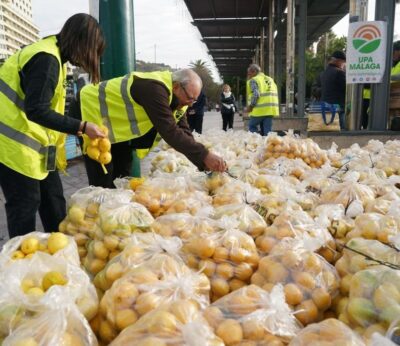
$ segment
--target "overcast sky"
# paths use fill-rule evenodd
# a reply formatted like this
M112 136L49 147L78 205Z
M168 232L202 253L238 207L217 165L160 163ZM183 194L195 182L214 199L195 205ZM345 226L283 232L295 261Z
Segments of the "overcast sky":
M183 0L134 0L136 58L149 62L157 62L164 63L172 67L184 68L189 66L190 62L200 59L208 62L210 67L215 71L215 66L207 52L205 44L200 41L201 36L197 28L190 24L191 19ZM58 32L66 19L76 12L89 12L89 0L32 0L33 14L33 21L40 29L41 37Z
M164 63L172 67L185 68L193 61L200 59L209 63L210 68L217 74L211 58L207 53L206 46L200 41L201 36L197 29L190 23L191 19L183 0L134 0L136 51L137 59L149 62L157 62ZM33 21L39 27L41 36L49 35L58 32L67 18L78 12L89 12L89 0L32 0L33 14ZM347 35L348 23L348 17L346 17L334 27L335 33L340 36ZM400 7L397 5L396 18L400 17ZM397 19L396 34L400 32L399 24ZM371 7L369 13L373 13ZM400 38L398 34L396 39Z

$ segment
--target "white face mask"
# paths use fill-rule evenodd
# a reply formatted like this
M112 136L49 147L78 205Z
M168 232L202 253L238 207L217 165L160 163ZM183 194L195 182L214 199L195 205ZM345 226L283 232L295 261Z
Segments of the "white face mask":
M231 92L223 92L225 98L228 98L231 94Z

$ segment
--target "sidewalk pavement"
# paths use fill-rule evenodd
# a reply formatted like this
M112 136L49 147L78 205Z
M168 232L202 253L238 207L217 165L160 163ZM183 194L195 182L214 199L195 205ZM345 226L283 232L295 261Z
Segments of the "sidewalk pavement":
M71 195L81 188L88 186L88 181L84 165L82 158L77 158L69 161L68 160L67 175L60 174L63 185L65 198L68 200ZM222 129L222 119L221 114L215 111L206 112L204 116L203 131L206 131L210 129L217 128ZM5 199L0 188L0 247L8 238L6 217L5 210ZM235 114L234 125L234 129L239 130L243 129L243 122L242 118ZM43 231L43 229L39 215L37 215L36 224L36 231ZM143 162L143 166L149 167L149 162ZM142 174L146 176L146 169L142 169Z

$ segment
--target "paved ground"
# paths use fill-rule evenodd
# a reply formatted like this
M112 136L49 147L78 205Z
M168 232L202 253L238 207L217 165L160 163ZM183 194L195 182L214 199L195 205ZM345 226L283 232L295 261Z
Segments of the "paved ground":
M68 199L75 191L88 185L88 182L83 162L81 158L70 160L67 169L68 176L62 175L61 173L61 177L63 184L65 197ZM0 190L0 246L8 239L6 218L4 205L5 201L1 189ZM220 113L214 112L206 112L204 118L203 130L215 128L222 128L222 119ZM241 117L235 115L234 129L243 129L243 122ZM43 230L39 217L37 217L37 230ZM146 169L141 169L143 173ZM143 163L146 167L146 162Z

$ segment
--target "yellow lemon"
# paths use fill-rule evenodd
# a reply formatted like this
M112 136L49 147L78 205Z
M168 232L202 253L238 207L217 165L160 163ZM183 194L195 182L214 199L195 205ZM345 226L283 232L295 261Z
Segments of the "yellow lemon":
M30 289L36 286L33 280L31 279L26 278L22 280L21 284L21 288L25 294L26 293L27 293L29 289Z
M85 210L75 205L73 205L69 208L68 212L68 216L70 220L73 224L80 225L84 223L85 214Z
M135 191L137 188L138 187L144 183L145 179L146 178L140 177L142 178L136 178L138 177L130 179L129 184L130 184L130 188Z
M89 146L94 147L98 147L99 142L99 138L94 138L96 139L91 139L89 145Z
M68 282L64 275L62 273L55 271L51 271L47 273L43 276L42 282L42 286L45 291L47 291L51 286L56 285L64 285Z
M107 138L101 138L98 143L98 147L101 152L108 152L111 148L111 143L109 139Z
M29 289L28 289L26 293L28 295L37 297L41 297L44 293L44 291L39 287L33 287Z
M11 255L11 259L15 260L24 258L25 256L23 252L19 250L14 251Z
M50 254L53 254L60 250L65 248L68 244L69 242L68 238L65 234L58 232L54 232L56 233L53 233L49 236L47 244Z
M106 164L110 163L112 158L111 153L107 152L101 152L99 156L98 161L102 164Z
M39 244L39 240L33 237L29 237L25 239L24 239L21 244L21 251L26 255L36 252L39 248L40 242Z
M100 155L100 149L99 151L98 147L90 146L88 146L86 151L88 156L92 159L97 161Z

